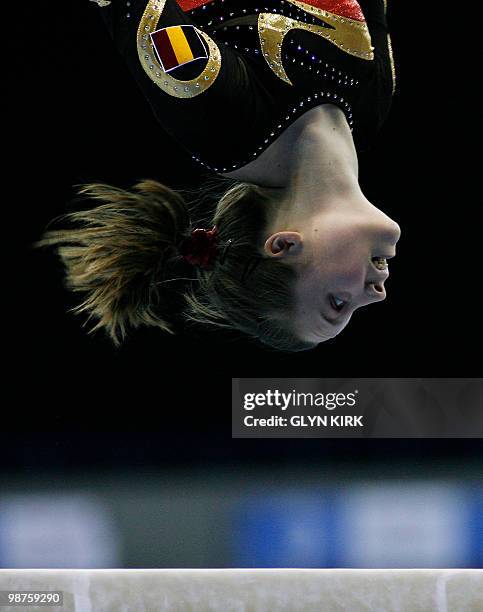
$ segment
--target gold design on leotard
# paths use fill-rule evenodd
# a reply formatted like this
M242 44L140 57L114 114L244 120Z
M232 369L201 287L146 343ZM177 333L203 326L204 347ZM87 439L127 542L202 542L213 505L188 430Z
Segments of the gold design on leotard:
M350 55L369 61L374 59L374 49L371 44L371 37L366 23L334 14L330 12L296 0L286 0L291 4L302 9L306 12L319 18L332 27L328 28L314 24L307 24L279 14L267 13L260 13L258 20L258 32L263 55L273 72L281 79L291 85L292 84L285 71L281 57L281 49L284 38L292 29L302 29L323 37Z
M149 35L156 31L158 22L166 4L166 0L149 0L138 27L137 36L137 46L139 59L144 70L153 82L169 95L179 98L192 98L207 90L214 82L220 72L221 64L221 56L218 45L204 32L196 27L197 32L201 35L209 48L209 55L207 64L197 78L185 81L177 79L164 71L157 58Z

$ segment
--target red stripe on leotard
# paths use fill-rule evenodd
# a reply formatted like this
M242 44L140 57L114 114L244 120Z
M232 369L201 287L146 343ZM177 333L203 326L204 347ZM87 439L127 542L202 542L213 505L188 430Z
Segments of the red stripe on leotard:
M359 4L356 0L301 0L306 4L321 9L326 10L334 14L359 21L366 21ZM208 4L214 0L176 0L183 11L187 12L203 5Z
M177 0L177 2L183 11L187 12L188 11L192 10L205 4L208 4L214 0Z

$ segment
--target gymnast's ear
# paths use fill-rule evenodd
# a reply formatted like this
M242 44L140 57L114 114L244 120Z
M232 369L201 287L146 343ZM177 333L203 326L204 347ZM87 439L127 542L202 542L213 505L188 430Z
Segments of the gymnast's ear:
M299 232L291 231L283 231L272 234L266 241L264 247L264 253L270 257L276 257L281 258L296 255L301 251L303 244L303 240L302 236Z

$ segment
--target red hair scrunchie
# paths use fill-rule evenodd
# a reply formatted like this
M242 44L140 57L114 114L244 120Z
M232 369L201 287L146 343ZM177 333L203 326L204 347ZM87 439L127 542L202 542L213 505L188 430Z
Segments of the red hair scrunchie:
M192 231L190 236L182 241L179 246L179 251L185 261L192 265L206 269L210 267L213 263L217 254L218 248L218 231L216 225L210 230L197 228Z

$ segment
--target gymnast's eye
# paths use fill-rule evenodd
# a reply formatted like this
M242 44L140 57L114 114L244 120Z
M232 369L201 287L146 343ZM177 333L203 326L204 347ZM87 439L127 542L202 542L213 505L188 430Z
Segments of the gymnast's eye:
M343 308L347 302L343 300L332 294L330 294L329 297L329 302L331 306L335 311L340 312Z

